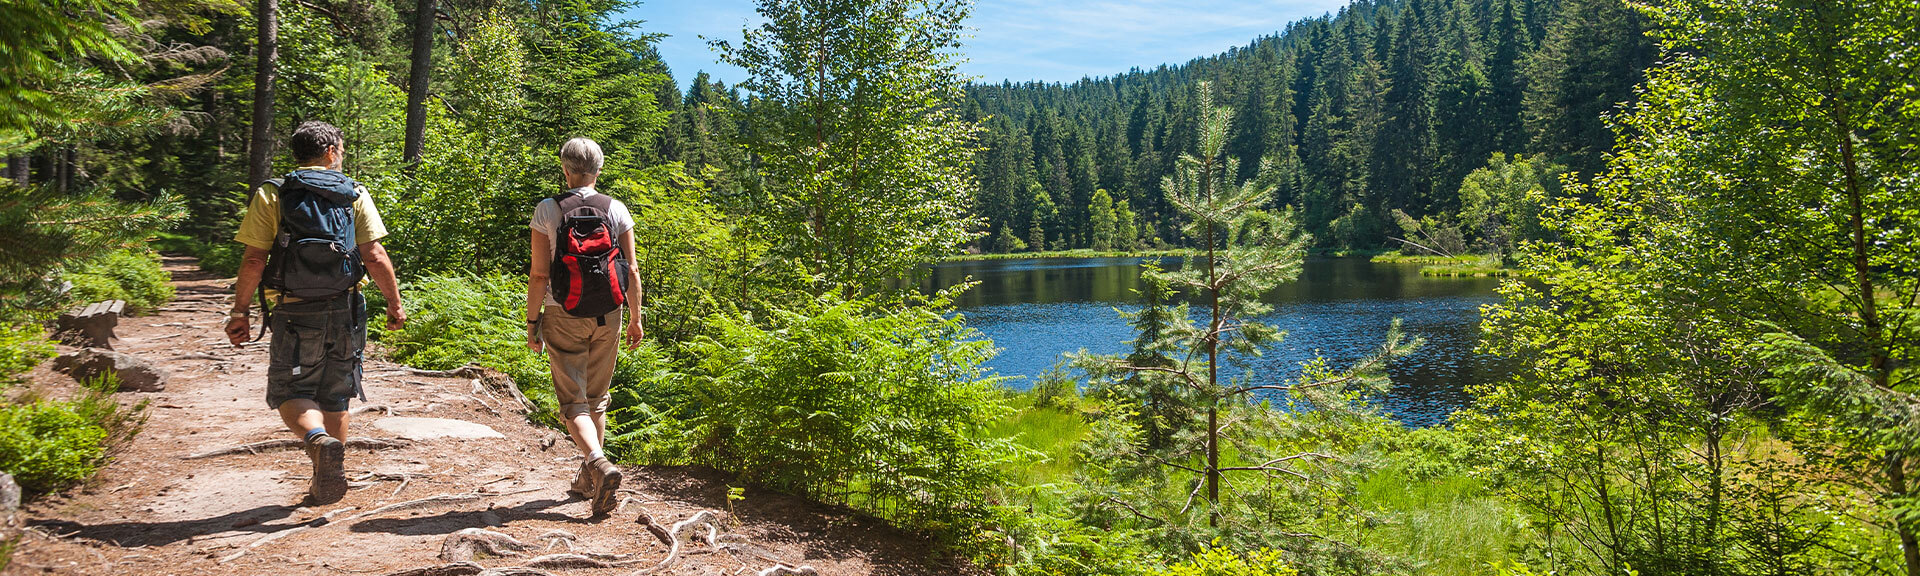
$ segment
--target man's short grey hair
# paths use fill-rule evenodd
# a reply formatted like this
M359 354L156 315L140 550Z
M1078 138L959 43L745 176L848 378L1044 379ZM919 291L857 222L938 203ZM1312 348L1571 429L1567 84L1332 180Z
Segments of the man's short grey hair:
M599 174L604 162L604 155L600 146L590 138L576 137L565 142L560 149L560 158L564 168L568 171L575 174Z

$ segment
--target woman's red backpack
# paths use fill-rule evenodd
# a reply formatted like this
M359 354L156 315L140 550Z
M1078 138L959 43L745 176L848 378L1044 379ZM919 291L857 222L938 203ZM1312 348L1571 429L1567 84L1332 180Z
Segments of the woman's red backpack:
M554 255L549 274L551 279L550 289L556 300L567 313L575 317L601 317L620 308L625 302L626 274L629 268L613 233L609 213L613 199L605 194L583 195L571 191L554 197L562 222L553 235Z

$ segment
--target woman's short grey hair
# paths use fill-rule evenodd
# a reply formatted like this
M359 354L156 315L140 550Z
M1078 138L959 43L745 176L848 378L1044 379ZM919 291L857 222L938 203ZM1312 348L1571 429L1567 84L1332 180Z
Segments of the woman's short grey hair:
M600 146L590 138L577 137L569 140L560 147L560 158L564 168L569 172L576 174L599 174L604 162L604 155Z

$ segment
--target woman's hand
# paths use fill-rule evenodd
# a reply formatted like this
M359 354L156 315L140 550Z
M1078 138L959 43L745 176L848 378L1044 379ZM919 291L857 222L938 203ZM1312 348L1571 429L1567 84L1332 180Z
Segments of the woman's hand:
M628 321L624 335L627 350L636 350L644 340L644 330L639 321Z
M536 321L527 323L526 344L529 349L536 352L542 352L544 347L542 338L539 331L539 325Z

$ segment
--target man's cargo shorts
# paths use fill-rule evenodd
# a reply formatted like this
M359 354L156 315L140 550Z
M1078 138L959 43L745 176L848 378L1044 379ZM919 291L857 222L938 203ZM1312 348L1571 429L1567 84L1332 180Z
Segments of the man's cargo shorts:
M367 320L364 297L357 290L329 300L287 303L272 309L269 325L272 335L269 354L267 404L274 409L290 399L310 399L324 412L342 412L348 410L349 402L355 397L365 400L361 387L361 379Z

